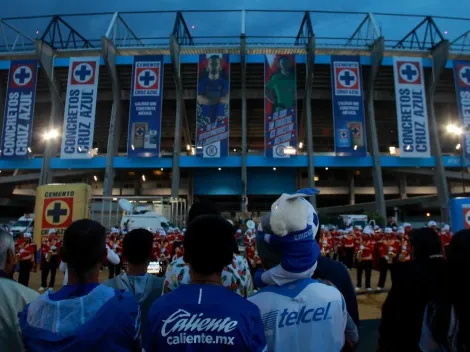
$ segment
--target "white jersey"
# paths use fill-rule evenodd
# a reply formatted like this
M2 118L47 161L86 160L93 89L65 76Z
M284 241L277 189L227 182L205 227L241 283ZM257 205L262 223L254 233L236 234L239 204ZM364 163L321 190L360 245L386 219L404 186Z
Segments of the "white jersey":
M289 283L282 286L266 286L255 295L248 298L251 302L257 305L261 312L269 352L279 352L283 351L296 352L325 351L340 352L345 343L345 331L347 320L347 312L342 294L334 287L326 285L313 279L308 278Z

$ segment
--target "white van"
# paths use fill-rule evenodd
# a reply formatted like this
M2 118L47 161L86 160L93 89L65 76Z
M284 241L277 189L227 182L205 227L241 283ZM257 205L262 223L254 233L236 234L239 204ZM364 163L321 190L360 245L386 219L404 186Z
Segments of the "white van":
M122 231L125 230L130 231L134 229L143 228L148 230L150 229L154 232L158 231L162 234L166 233L169 226L169 220L161 214L150 210L143 210L139 211L139 207L138 206L134 214L130 214L126 213L121 220L120 226Z
M10 231L13 235L15 239L17 237L22 233L26 233L27 232L32 234L33 233L34 221L34 214L25 214L25 215L21 217L11 226Z

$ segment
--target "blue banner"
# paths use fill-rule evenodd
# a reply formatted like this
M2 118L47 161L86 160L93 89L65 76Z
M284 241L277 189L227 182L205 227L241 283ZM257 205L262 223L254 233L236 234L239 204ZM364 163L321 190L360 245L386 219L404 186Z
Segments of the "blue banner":
M470 61L462 61L454 60L454 78L456 89L458 106L463 133L462 136L462 162L464 167L470 167Z
M1 149L2 157L6 159L25 159L29 158L31 144L37 77L37 68L38 64L37 60L12 60L10 66L9 76L6 95Z
M331 56L333 115L335 136L335 151L337 156L366 156L367 152L363 96L360 61L359 56Z
M164 59L162 55L156 55L152 56L135 56L134 59L130 101L130 108L128 134L128 157L158 157L160 154L161 130L162 101L163 85Z
M230 100L230 63L228 54L212 53L199 55L197 96L196 115L196 156L206 158L214 158L227 157L229 153L229 122Z

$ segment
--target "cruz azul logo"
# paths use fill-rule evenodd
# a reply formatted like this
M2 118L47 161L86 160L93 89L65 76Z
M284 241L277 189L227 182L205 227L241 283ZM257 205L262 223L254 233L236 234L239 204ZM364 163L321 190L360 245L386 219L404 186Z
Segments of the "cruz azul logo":
M167 338L168 345L181 344L194 344L198 343L207 344L214 344L235 345L235 336L229 336L231 332L235 330L239 321L233 320L229 317L225 318L212 318L204 316L204 313L200 313L192 314L184 310L180 309L163 321L163 325L161 329L161 335ZM215 332L225 334L215 336L211 333Z
M414 84L419 85L422 83L421 74L420 63L415 61L398 61L396 62L398 73L398 84Z
M282 310L284 311L277 310L269 312L263 315L263 324L266 331L273 330L277 327L279 329L295 325L313 323L323 321L330 319L329 313L331 305L330 301L325 307L312 308L308 308L304 305L299 312L295 311L290 311L287 309Z

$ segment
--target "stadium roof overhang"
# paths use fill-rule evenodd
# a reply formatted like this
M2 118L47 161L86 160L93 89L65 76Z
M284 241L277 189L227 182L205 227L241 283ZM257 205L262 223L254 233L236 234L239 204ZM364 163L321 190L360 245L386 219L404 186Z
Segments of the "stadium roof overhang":
M447 40L447 31L442 32L438 23L442 26L447 25L459 31L461 27L470 29L470 19L466 18L378 13L319 11L243 10L208 11L152 11L116 12L6 18L0 19L0 54L5 60L35 56L35 40L42 40L50 46L58 57L101 55L102 37L112 41L120 55L170 54L169 38L172 34L177 40L182 55L202 54L211 51L235 54L240 53L241 37L246 39L246 54L306 54L308 39L314 37L316 54L333 55L370 55L370 49L376 40L383 37L385 42L385 56L396 56L400 55L429 57L429 52L442 41ZM197 35L188 26L185 17L194 18L198 13L208 18L202 22L210 24L210 19L216 17L219 24L226 18L233 22L236 18L240 23L240 31L231 30L225 35L214 35L215 30L208 30ZM470 55L470 30L449 41L452 55L457 57ZM292 16L292 23L301 22L298 32L279 30L275 20L276 13L282 13L284 17ZM402 28L414 22L419 22L413 29L396 41L397 28ZM340 21L342 27L349 28L351 34L331 34L335 21ZM265 34L259 27L260 19L269 16L269 28ZM37 38L28 35L33 25L44 30L36 29ZM164 28L167 24L168 32L157 31L155 27ZM128 23L140 29L138 34ZM145 21L145 16L153 19ZM250 30L256 25L258 29Z

